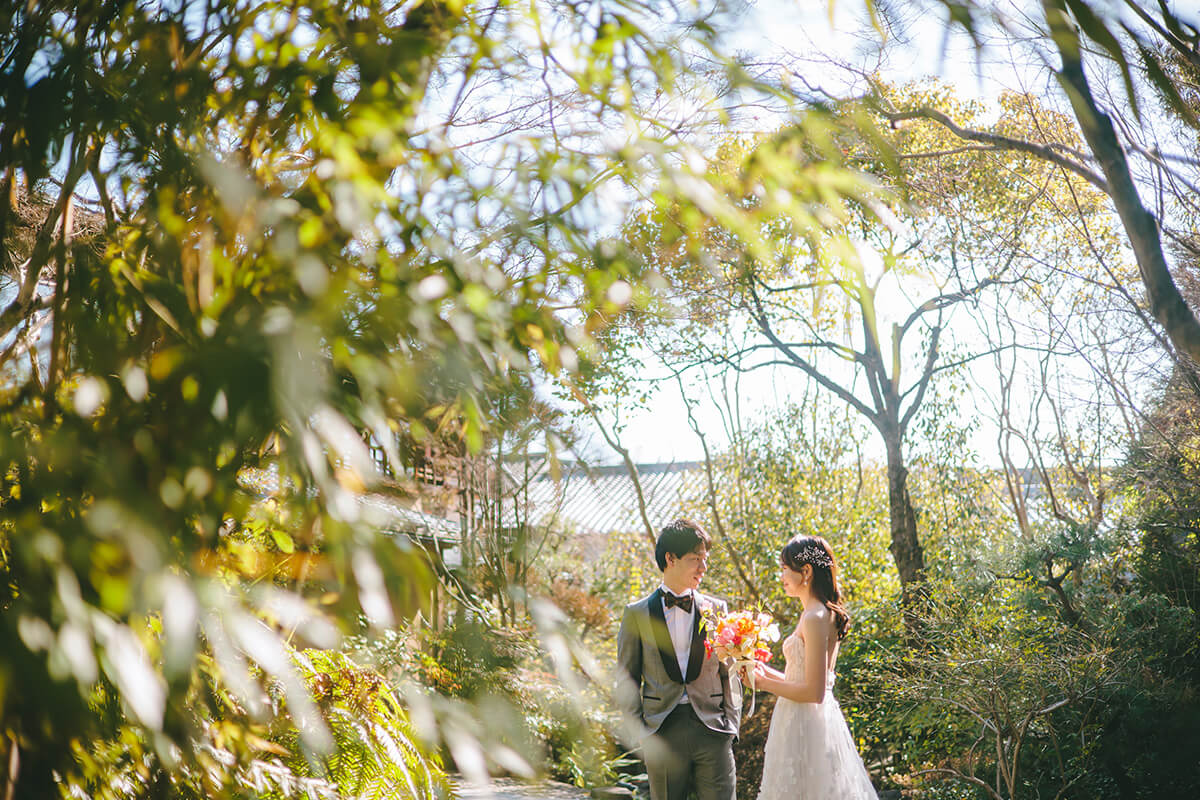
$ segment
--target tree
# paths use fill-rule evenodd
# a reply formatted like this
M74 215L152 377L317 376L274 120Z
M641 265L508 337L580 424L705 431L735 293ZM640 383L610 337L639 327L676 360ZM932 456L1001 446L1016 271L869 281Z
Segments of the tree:
M1180 73L1200 68L1195 46L1200 37L1198 28L1164 2L1151 10L1135 0L1125 0L1126 15L1120 7L1083 0L1047 0L1041 4L1042 19L1032 19L1004 5L939 2L933 4L948 9L950 28L963 28L978 45L993 25L1010 42L1023 42L1052 70L1066 97L1087 149L1072 147L1061 141L1040 142L1019 136L996 137L977 129L959 126L935 108L902 109L894 120L922 118L938 123L962 139L994 149L1016 150L1033 154L1085 178L1109 197L1136 261L1149 315L1170 343L1171 350L1193 362L1200 360L1200 322L1180 291L1170 267L1167 244L1181 240L1164 210L1176 204L1190 214L1195 205L1193 166L1187 157L1164 151L1159 140L1141 135L1157 104L1170 126L1193 130L1199 125L1195 107L1184 98L1190 92ZM1102 84L1107 68L1116 69L1123 83L1123 91L1111 92ZM1142 196L1147 185L1173 198L1148 205Z
M627 233L671 284L683 323L668 330L659 352L669 352L679 368L706 363L747 370L781 366L795 369L862 416L879 433L887 461L891 548L908 606L920 597L926 564L908 484L907 441L934 377L988 351L961 332L956 341L951 320L966 322L988 293L1006 292L1005 299L1033 290L1042 275L1077 259L1084 246L1076 239L1059 236L1059 204L1094 193L1079 180L1019 154L997 158L955 146L948 137L913 128L882 129L874 125L865 105L830 103L831 110L807 109L796 123L771 136L726 142L715 158L711 181L754 212L766 234L689 218L686 211L664 203L631 222ZM854 166L863 180L845 202L819 192L800 194L817 182L805 177L801 189L791 181L832 165ZM960 103L936 86L884 90L893 98L939 98L963 120L980 116L980 107ZM740 330L749 324L759 336L734 351L716 349L724 343L708 331ZM1007 97L996 131L1024 124L1022 109L1031 97ZM1102 231L1103 223L1090 215L1089 221Z
M1091 721L1103 693L1118 684L1121 672L1130 668L1131 655L1121 653L1108 642L1088 640L1073 631L1048 629L1043 620L1015 608L1013 600L993 584L980 589L948 586L938 599L936 616L927 625L928 645L895 673L891 689L916 718L926 717L927 724L941 728L933 736L945 737L946 757L937 759L934 748L921 760L934 765L914 772L914 777L955 780L975 787L991 800L1006 800L1047 791L1070 797L1071 788L1089 775L1074 765L1074 740L1085 739L1095 729Z
M218 0L137 4L97 2L17 4L0 11L0 184L3 188L0 339L3 499L0 503L0 562L7 589L0 628L0 724L5 734L3 772L7 792L49 797L57 780L76 782L83 750L136 731L161 793L188 770L214 770L205 795L237 794L241 773L213 751L247 759L269 723L295 724L303 754L318 762L334 741L285 643L330 647L361 616L382 629L417 610L432 578L419 552L375 535L355 500L378 477L368 447L377 443L396 461L395 430L419 437L445 425L470 449L479 449L491 420L485 383L510 371L569 368L637 278L626 255L589 235L598 190L674 164L675 139L647 96L672 104L675 44L656 32L687 29L689 46L707 47L706 28L635 3L579 6L389 2L241 3ZM267 499L244 481L249 467L274 477ZM571 125L579 135L536 134L536 121ZM266 699L276 686L287 700L288 716ZM535 43L533 62L515 44Z

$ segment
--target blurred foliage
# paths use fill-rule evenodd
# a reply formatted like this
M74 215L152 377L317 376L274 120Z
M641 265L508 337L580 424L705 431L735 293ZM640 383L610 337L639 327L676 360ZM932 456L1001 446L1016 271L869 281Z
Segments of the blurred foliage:
M0 551L6 589L0 621L0 715L6 780L26 796L52 796L89 743L134 737L139 769L176 781L209 769L207 720L227 719L248 731L276 720L271 687L280 687L307 754L324 758L346 741L321 715L285 642L330 648L361 614L379 629L428 607L434 577L419 549L377 534L356 499L381 476L370 446L382 453L382 471L402 477L407 467L396 439L449 438L463 451L479 450L513 372L574 368L607 318L642 296L640 267L614 241L599 245L592 231L600 210L653 172L678 173L677 141L655 117L678 96L680 34L701 52L712 43L712 28L647 4L306 3L197 0L134 2L20 3L0 9L0 52L5 60L0 131L1 345ZM242 749L209 789L212 796L250 791L233 780L250 751ZM479 752L461 738L455 758Z
M458 715L450 724L482 726L475 734L483 743L492 773L512 772L522 777L545 775L583 787L609 785L617 780L617 770L627 764L610 731L615 728L615 717L604 686L589 679L573 690L556 676L554 662L548 655L543 632L530 624L500 625L498 620L464 615L440 631L424 625L351 638L347 643L358 659L376 666L387 682L403 691L418 691L433 699L455 698ZM505 756L504 751L521 755L521 762ZM573 662L567 668L579 672L579 665Z
M292 654L301 677L335 743L327 755L316 753L302 740L284 688L277 681L266 686L273 716L268 724L256 724L238 704L229 690L218 682L212 660L204 657L207 684L196 691L211 693L220 702L208 709L196 703L195 712L216 711L204 720L195 758L171 770L156 759L141 727L122 721L117 697L97 692L92 708L111 717L117 732L110 739L74 744L77 765L67 777L73 797L113 799L161 796L202 798L225 794L271 798L338 798L346 794L366 798L403 796L421 800L434 800L447 794L447 782L438 757L421 744L406 713L377 671L357 665L341 654L312 650Z
M406 631L389 631L377 640L358 637L347 642L369 654L370 661L395 680L405 677L415 677L420 684L449 697L474 698L490 694L515 694L519 689L519 667L534 658L538 652L530 630L507 629L477 619L463 619L440 631L415 626Z
M343 655L322 651L307 651L299 655L308 688L330 727L337 744L333 753L315 773L329 776L342 792L364 798L381 798L399 795L427 800L445 796L448 788L438 759L428 754L415 733L407 713L379 674L372 669L359 667ZM303 751L299 733L294 726L286 726L281 732L280 741L293 755L290 766L301 775L311 762L299 756Z

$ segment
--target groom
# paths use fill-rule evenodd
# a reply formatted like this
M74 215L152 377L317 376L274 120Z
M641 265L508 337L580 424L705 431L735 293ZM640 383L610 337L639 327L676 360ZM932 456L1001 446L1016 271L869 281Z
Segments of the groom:
M691 792L701 800L734 800L736 776L732 745L738 731L742 703L741 686L718 659L706 656L702 613L707 607L723 614L726 603L696 591L706 570L711 538L699 524L681 518L663 528L657 540L655 557L663 576L662 585L651 594L626 606L618 635L618 661L623 678L617 695L624 711L643 724L643 748L652 800L685 800Z

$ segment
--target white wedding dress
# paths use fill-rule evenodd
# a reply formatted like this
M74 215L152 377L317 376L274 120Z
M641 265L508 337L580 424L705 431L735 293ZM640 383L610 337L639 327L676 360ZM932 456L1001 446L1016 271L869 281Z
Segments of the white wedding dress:
M836 675L829 670L824 700L820 703L799 703L780 697L776 702L764 751L764 766L758 800L877 800L877 796L851 735L839 705L832 692ZM798 681L803 675L804 641L794 633L784 640L783 647L786 662L785 675L788 681Z

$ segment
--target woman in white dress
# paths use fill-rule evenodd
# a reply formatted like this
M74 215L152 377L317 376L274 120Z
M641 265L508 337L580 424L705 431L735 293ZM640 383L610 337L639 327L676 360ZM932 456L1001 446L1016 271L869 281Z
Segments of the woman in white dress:
M786 669L782 673L761 663L754 668L756 687L778 695L764 752L764 769L757 800L877 800L877 796L836 699L832 696L839 645L849 629L849 616L842 606L835 559L827 542L819 536L796 536L781 549L781 579L787 596L799 598L804 609L795 631L783 641Z

